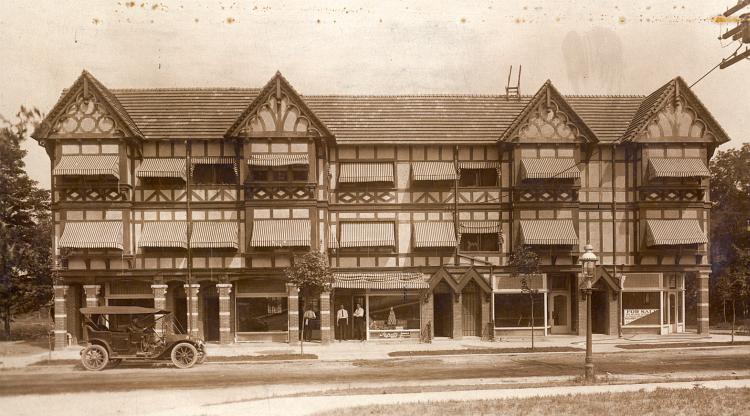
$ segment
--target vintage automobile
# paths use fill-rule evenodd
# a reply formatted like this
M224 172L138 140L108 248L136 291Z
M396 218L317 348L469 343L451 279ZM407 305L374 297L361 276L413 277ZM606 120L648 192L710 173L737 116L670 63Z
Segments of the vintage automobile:
M97 371L117 366L123 361L156 362L169 360L179 368L189 368L198 363L202 363L206 358L205 344L202 340L183 333L179 324L169 311L133 306L103 306L81 308L80 311L84 318L86 347L81 351L81 361L86 370Z

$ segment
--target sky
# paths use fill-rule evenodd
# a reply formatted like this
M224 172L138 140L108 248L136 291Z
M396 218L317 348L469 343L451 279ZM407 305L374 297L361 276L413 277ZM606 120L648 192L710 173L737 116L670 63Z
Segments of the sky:
M440 93L503 94L509 67L522 65L521 93L532 94L548 79L564 94L648 94L679 74L691 85L739 46L717 40L721 32L734 27L734 23L719 23L712 19L737 1L733 0L642 1L632 0L583 2L568 0L380 1L343 0L315 1L169 1L1 0L0 11L0 114L10 118L21 105L38 107L45 114L85 68L109 88L180 87L262 87L279 69L301 94L436 94ZM750 61L744 60L724 70L716 69L692 89L733 139L720 149L735 147L750 141ZM32 139L24 144L29 153L26 159L28 173L44 187L49 187L49 162L46 154Z

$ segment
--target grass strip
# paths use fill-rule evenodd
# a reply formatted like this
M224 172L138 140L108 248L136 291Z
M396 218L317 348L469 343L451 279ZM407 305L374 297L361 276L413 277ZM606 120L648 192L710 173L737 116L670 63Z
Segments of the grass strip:
M735 342L691 342L662 343L644 344L624 344L616 345L617 348L632 350L644 349L667 348L705 347L730 346L739 346L750 345L750 341L737 341Z
M433 356L440 355L461 355L484 354L535 353L554 352L578 352L584 350L580 348L570 347L539 347L532 349L529 347L517 347L509 348L473 348L453 350L429 350L407 351L395 351L388 354L391 357Z

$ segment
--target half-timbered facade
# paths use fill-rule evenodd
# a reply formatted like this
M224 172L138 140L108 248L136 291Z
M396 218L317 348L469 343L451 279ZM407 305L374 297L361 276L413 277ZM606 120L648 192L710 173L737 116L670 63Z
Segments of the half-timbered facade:
M594 332L682 332L693 323L701 333L708 329L708 162L715 148L729 138L679 76L647 96L564 96L548 80L533 96L453 95L376 96L301 96L279 72L262 89L108 89L85 70L49 113L34 135L51 159L54 222L56 340L59 345L82 338L78 307L103 304L155 306L173 311L186 329L211 341L298 341L303 305L315 312L311 336L325 342L336 336L353 337L354 327L335 332L335 311L343 307L350 316L358 303L365 309L367 339L444 337L452 338L523 334L533 329L542 335L582 333L585 323L578 255L591 243L600 259L593 294ZM309 250L327 252L334 275L332 288L314 299L304 299L283 277L295 254ZM529 246L542 257L541 274L528 280L531 296L506 267L510 254L519 245ZM697 305L686 307L686 288L697 290Z

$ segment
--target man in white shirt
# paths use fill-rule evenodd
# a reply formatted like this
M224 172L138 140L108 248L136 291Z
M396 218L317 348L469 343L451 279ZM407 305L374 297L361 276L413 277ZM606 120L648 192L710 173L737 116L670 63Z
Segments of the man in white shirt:
M347 338L346 332L348 327L349 321L349 316L348 312L344 307L344 305L340 305L340 309L337 311L336 318L336 327L338 335L339 342L342 340L346 340Z
M359 341L363 341L366 339L365 330L364 314L365 314L364 310L361 305L357 302L356 308L353 314L354 322L355 338L361 340Z
M303 315L304 322L303 320L304 327L303 332L303 340L308 342L311 341L312 328L311 326L312 322L311 321L317 318L315 313L309 305Z

